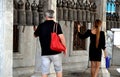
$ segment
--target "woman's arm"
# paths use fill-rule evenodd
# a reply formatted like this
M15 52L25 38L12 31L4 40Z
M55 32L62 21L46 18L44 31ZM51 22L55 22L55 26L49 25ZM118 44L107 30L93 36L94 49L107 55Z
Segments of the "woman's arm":
M104 57L106 58L107 57L106 48L102 51L104 51Z
M102 48L104 52L104 56L106 59L107 56L105 44L105 34L106 33L102 32L102 37L103 35L102 42Z
M88 37L89 37L90 33L90 30L88 30L83 34L80 33L80 27L82 26L78 25L78 34L79 38L84 39Z

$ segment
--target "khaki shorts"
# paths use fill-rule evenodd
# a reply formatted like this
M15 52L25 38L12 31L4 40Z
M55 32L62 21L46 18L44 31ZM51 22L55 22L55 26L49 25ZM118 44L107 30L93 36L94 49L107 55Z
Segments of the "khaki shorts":
M41 56L41 68L42 74L49 74L50 72L50 65L52 61L53 63L56 74L58 72L62 72L62 62L61 55L59 54L55 55L45 56Z

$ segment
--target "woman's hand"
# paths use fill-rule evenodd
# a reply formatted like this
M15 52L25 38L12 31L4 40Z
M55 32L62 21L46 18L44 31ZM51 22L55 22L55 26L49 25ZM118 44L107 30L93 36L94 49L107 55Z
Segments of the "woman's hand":
M81 27L78 23L78 32L80 32L80 27Z
M104 51L104 58L106 58L107 57L106 48Z

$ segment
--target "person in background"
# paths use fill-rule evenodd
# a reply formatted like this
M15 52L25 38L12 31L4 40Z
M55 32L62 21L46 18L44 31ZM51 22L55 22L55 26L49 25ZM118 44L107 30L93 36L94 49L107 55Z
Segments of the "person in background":
M101 29L102 21L98 19L96 19L93 25L93 28L91 29L89 29L83 34L80 33L80 28L82 26L78 24L78 34L79 38L84 39L90 37L89 53L89 59L91 62L91 77L98 77L98 74L101 63L102 49L104 50L104 54L106 59L106 53L105 48L106 50L105 43L105 33L104 32L99 29Z
M35 37L39 36L39 40L41 45L41 51L42 49L41 54L41 65L42 77L48 77L48 75L50 71L50 65L52 61L53 63L56 74L56 77L62 77L62 59L60 54L62 53L60 52L54 51L50 49L51 35L52 30L53 32L53 27L56 22L54 20L54 11L52 10L47 10L45 13L45 19L46 19L43 23L39 24L39 25L36 30L34 26L34 31L35 29L34 35ZM65 39L60 25L61 24L57 23L57 33L63 45L66 47Z

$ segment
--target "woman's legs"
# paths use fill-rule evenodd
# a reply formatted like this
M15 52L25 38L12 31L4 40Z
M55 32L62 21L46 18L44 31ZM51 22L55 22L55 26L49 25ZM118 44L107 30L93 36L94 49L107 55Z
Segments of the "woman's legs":
M91 77L94 77L95 73L95 62L93 61L91 61Z
M95 63L96 67L95 68L95 76L93 77L97 77L99 72L99 67L100 69L101 62L97 61Z
M91 77L97 77L98 75L101 62L97 61L91 61Z

